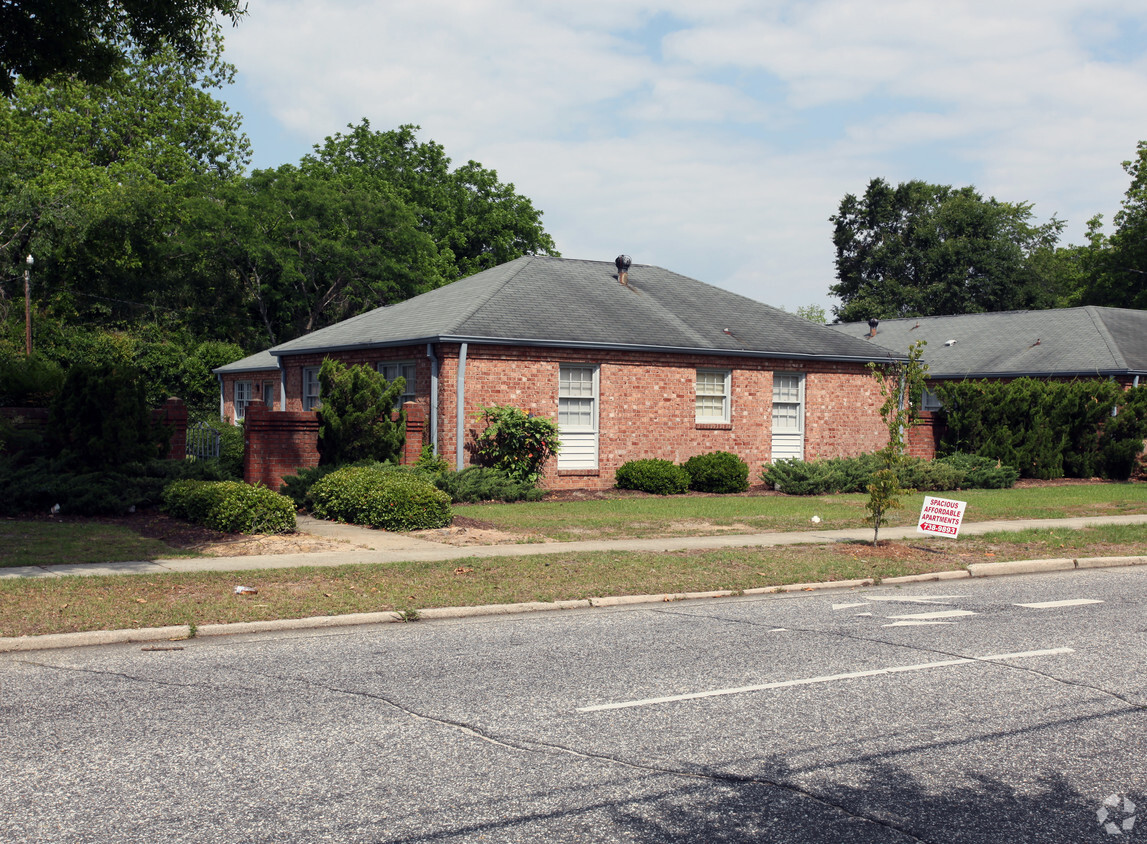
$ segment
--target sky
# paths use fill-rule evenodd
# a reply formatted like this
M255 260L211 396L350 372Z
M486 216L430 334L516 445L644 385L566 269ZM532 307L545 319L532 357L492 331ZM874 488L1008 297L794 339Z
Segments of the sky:
M419 139L440 143L456 165L475 159L532 200L563 257L612 261L620 253L786 309L818 304L832 317L835 254L830 219L847 193L861 195L872 178L974 187L986 197L1032 204L1035 221L1067 220L1064 243L1082 243L1088 219L1099 212L1110 222L1130 182L1121 165L1147 136L1147 9L1142 0L403 0L249 0L249 13L236 28L225 26L226 58L238 68L236 83L220 95L243 119L254 150L253 169L295 163L325 138L367 119L376 130L419 124Z

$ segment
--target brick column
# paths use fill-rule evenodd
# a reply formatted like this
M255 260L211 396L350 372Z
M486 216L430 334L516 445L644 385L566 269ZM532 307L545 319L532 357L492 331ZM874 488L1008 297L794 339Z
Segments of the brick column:
M273 490L278 490L285 475L295 474L299 469L317 466L319 462L317 413L310 411L270 411L260 403L247 406L244 424L245 441L244 462L244 480L249 484L260 483Z
M406 416L405 444L401 460L401 465L412 465L420 459L426 425L426 414L424 409L419 405L413 402L406 402L403 406Z
M171 430L171 437L166 459L179 460L186 459L186 436L188 420L188 411L181 399L177 397L169 397L162 407L152 410L153 418Z

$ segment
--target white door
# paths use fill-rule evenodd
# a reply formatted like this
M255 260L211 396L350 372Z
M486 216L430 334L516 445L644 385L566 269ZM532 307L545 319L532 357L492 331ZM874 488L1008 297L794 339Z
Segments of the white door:
M781 459L803 459L804 455L804 376L799 373L787 373L776 372L773 376L772 431L772 458L774 462Z
M570 366L562 365L559 370L558 419L561 442L557 466L559 470L594 470L598 468L598 368L594 366Z

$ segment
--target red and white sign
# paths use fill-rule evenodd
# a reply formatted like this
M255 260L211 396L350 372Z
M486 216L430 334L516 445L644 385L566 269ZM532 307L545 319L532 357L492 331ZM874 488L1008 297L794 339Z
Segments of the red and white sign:
M957 537L967 502L925 496L924 502L917 529L920 533Z

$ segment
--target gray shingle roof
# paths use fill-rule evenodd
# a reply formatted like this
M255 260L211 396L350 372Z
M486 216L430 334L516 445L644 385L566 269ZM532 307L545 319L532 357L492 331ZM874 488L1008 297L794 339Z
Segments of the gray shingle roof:
M227 374L233 372L255 371L262 370L279 370L278 361L267 349L255 354L211 370L218 374Z
M913 341L928 341L923 356L934 379L1031 376L1093 376L1147 374L1147 311L1088 306L1068 309L1005 312L882 320L875 338L867 341L904 353ZM850 338L866 338L869 331L867 323L845 323L829 327Z
M391 306L380 308L274 347L270 352L274 356L426 342L506 343L586 348L656 350L835 360L882 360L904 356L750 299L655 266L633 264L627 286L620 285L613 262L526 256Z

